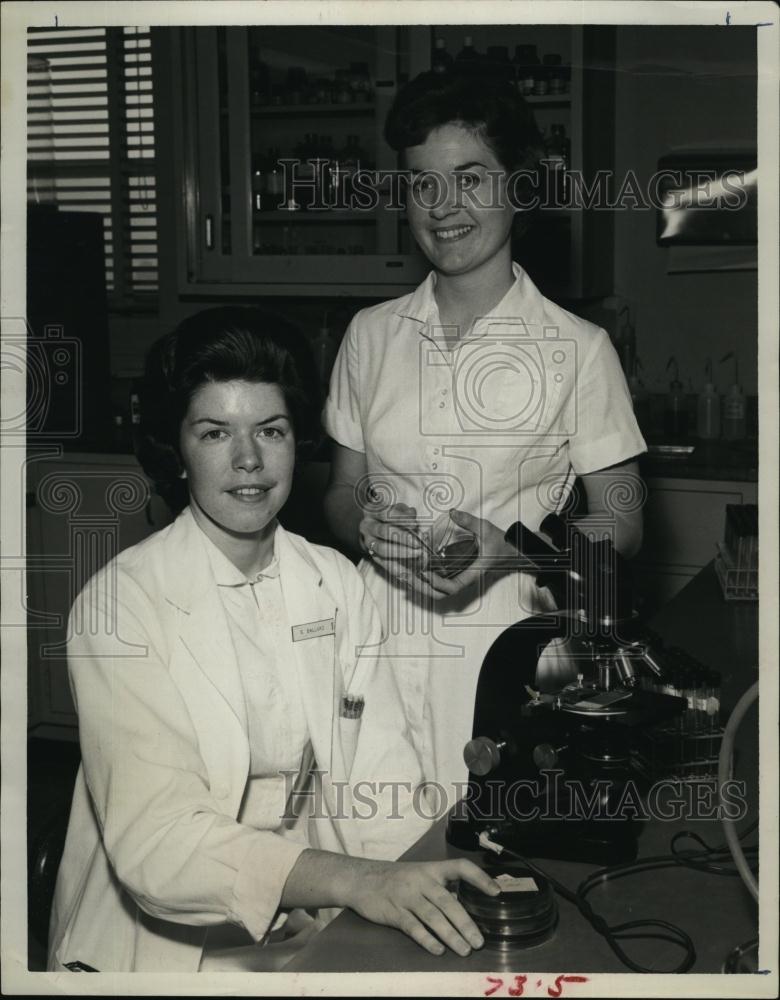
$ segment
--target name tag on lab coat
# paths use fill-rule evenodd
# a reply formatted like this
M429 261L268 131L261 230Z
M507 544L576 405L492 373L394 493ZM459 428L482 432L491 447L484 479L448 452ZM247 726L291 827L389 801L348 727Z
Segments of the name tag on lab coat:
M335 617L304 624L291 626L292 640L294 642L335 634Z

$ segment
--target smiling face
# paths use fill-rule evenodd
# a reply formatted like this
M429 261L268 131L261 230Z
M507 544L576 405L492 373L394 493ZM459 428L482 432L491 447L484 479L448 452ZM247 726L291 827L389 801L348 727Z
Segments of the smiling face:
M180 448L189 488L192 514L210 539L242 570L262 569L271 559L276 516L289 496L295 460L295 441L291 420L282 390L277 384L237 381L205 383L197 389L191 400L180 430Z
M511 268L510 238L515 211L507 196L507 176L505 170L492 151L478 135L461 125L451 123L432 130L424 143L405 150L406 166L413 174L412 187L407 198L407 212L411 230L418 244L436 270L447 276Z

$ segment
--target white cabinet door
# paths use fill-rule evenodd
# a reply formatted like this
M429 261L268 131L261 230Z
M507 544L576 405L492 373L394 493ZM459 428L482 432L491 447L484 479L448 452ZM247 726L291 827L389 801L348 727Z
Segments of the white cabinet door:
M77 721L70 693L65 655L68 615L76 595L89 577L121 550L135 544L171 520L163 501L151 494L149 484L134 457L121 455L65 454L59 457L28 461L27 575L29 725L37 735L72 738Z
M676 479L648 479L648 496L644 511L644 537L642 549L635 562L638 590L652 608L660 607L673 597L697 573L715 557L717 542L723 539L725 526L725 509L728 504L757 503L757 483Z

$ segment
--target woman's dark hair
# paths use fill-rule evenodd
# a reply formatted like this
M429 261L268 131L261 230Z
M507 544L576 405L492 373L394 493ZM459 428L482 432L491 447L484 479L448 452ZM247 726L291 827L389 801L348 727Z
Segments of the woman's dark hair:
M387 143L396 153L425 142L432 129L451 123L457 123L474 130L492 151L508 173L524 169L533 169L542 147L542 140L531 110L510 81L494 73L466 71L457 67L445 73L423 72L403 86L396 95L387 117L384 132Z
M512 234L516 246L529 229L536 214L539 162L543 155L543 141L530 108L509 80L488 70L460 68L457 64L452 70L442 73L430 71L419 74L398 91L387 117L384 132L387 143L399 154L410 147L424 143L433 130L447 124L457 124L473 131L491 150L508 175L514 175L508 190L509 196L517 207Z
M180 428L194 393L205 383L238 380L279 385L290 414L298 450L313 448L320 435L320 388L318 376L308 343L300 330L285 319L255 308L243 307L220 307L204 310L182 321L176 329L156 341L149 350L140 391L141 427L136 449L140 463L160 494L176 513L187 504L187 486L181 475L183 468L179 445Z

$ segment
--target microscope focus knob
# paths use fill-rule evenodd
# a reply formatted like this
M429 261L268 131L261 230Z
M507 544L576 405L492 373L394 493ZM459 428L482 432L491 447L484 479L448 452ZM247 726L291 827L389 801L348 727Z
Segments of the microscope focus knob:
M539 770L550 770L555 768L558 762L560 753L567 747L555 747L548 743L540 743L534 749L532 755L534 763Z
M477 737L469 741L464 748L463 757L469 772L477 776L485 776L496 768L500 762L501 758L500 750L505 746L505 742L496 743L488 737Z

